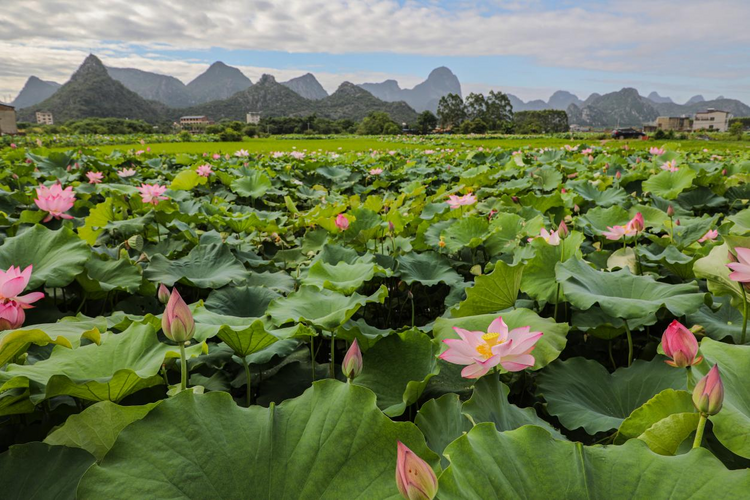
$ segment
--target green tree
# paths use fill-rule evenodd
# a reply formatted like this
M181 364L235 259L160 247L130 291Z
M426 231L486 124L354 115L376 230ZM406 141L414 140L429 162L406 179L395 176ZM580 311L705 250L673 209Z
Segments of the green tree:
M729 130L729 134L736 140L742 140L744 132L743 124L739 121L735 121L730 125Z
M472 121L478 119L483 119L487 117L488 111L488 102L483 94L479 93L470 93L465 100L465 106L467 119Z
M357 129L357 134L364 135L396 134L401 131L401 127L394 121L393 121L388 113L375 111L366 116L362 121Z
M540 110L538 111L523 111L515 113L513 117L513 132L520 134L559 133L569 132L568 118L567 113L562 110Z
M416 123L416 127L419 132L424 134L429 133L437 127L438 122L438 118L430 111L426 110L419 115Z
M481 117L487 124L491 130L495 130L508 132L512 129L513 109L509 99L505 93L497 92L491 90L486 99L486 111L485 115Z
M454 127L458 128L467 116L466 108L463 101L459 95L455 94L449 94L440 98L437 111L437 116L442 127L450 129Z

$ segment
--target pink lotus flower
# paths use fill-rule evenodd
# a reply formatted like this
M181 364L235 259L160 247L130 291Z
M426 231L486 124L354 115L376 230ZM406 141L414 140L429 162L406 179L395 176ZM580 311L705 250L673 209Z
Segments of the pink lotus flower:
M642 213L639 212L628 222L627 227L637 232L642 232L645 227L644 219L643 218Z
M345 231L349 228L350 224L348 217L344 214L338 214L335 220L335 224L341 231Z
M698 343L693 333L675 319L667 328L662 337L662 347L665 353L671 360L664 361L671 366L682 368L698 364L702 361L703 356L697 356L699 348Z
M696 385L693 391L692 398L695 408L702 414L708 416L717 414L722 408L724 396L724 389L717 364L710 369L707 375L702 378Z
M33 307L31 304L43 298L44 294L41 292L33 292L23 296L19 295L26 287L30 279L32 271L32 266L30 265L23 270L12 266L6 271L0 270L0 330L16 329L21 326L25 320L25 310Z
M173 288L164 313L162 317L162 329L165 335L171 340L178 343L186 342L192 338L195 332L195 322L191 310L184 301L176 288Z
M621 239L624 237L628 237L632 236L636 234L635 230L626 226L615 225L617 226L607 226L608 231L604 231L602 234L609 240L616 241Z
M561 221L558 227L557 234L558 232L559 237L563 239L567 237L570 233L570 231L565 221Z
M161 304L167 304L170 298L170 292L168 288L162 283L159 287L157 293L157 298Z
M405 500L431 500L437 495L438 487L438 483L436 475L428 463L423 460L402 443L398 440L397 447L396 482L398 490Z
M586 148L581 151L581 154L586 155L590 155L593 153L593 149L591 148Z
M162 200L166 200L169 198L167 196L163 196L168 187L155 184L153 185L148 184L143 184L137 188L141 195L142 202L146 204L153 204L155 207Z
M271 156L274 158L279 158L285 156L286 153L285 152L277 151L275 152L273 152Z
M143 150L139 150L135 152L135 155L138 156L142 155L145 151Z
M13 330L22 326L25 320L25 313L22 307L14 301L4 301L0 303L0 331L7 330Z
M215 153L212 155L212 159L217 160L221 159L221 155L217 153Z
M14 143L11 143L10 146L11 149L16 149L17 147L18 146Z
M58 219L73 219L71 215L65 213L73 207L75 200L75 194L70 186L64 189L58 182L50 187L41 185L36 189L37 197L34 201L38 208L49 213L42 222L47 222L53 218Z
M342 373L349 379L353 379L361 373L363 368L363 364L362 353L355 338L342 361Z
M726 265L733 272L728 275L730 279L741 283L750 283L750 248L736 247L735 250L737 260ZM730 257L734 260L734 256L730 253Z
M382 168L374 168L369 170L369 174L374 176L382 174L383 170Z
M707 231L707 233L698 240L699 243L703 243L707 241L711 241L715 240L718 236L718 230L714 229Z
M234 154L235 157L247 157L249 156L249 152L247 150L241 149L237 151Z
M450 348L441 354L440 358L453 364L466 365L460 374L465 378L478 378L484 375L491 369L499 364L506 370L512 372L519 371L534 365L536 359L530 354L543 332L531 332L529 326L509 330L502 317L498 317L489 325L487 333L479 331L471 331L456 327L454 329L461 339L445 339L444 341Z
M679 171L679 167L677 164L676 160L672 160L668 162L665 162L660 168L663 170L665 170L673 173Z
M298 159L302 159L305 157L305 153L297 151L292 151L290 154L293 158Z
M665 149L657 147L652 147L648 150L651 155L658 156L665 154Z
M204 177L208 178L213 173L211 164L205 164L200 166L198 166L196 171L198 175Z
M86 175L90 184L97 184L102 182L103 178L103 173L101 172L95 172L91 171L86 173Z
M558 232L554 230L550 232L545 229L547 228L541 228L540 233L538 237L543 238L549 245L556 246L560 245L560 237ZM531 242L536 238L531 237L526 241Z
M456 209L462 206L468 206L473 204L477 202L476 196L471 193L469 193L463 196L450 195L448 199L448 203L451 209Z
M133 176L137 173L135 169L131 168L124 168L117 172L118 176L122 178L128 178Z

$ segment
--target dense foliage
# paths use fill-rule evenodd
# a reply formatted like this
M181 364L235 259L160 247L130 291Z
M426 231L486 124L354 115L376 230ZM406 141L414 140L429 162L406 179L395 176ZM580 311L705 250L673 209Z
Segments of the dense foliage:
M0 328L0 443L4 489L12 498L397 498L413 470L436 482L421 485L441 499L534 498L742 498L750 487L750 399L750 339L742 323L748 313L743 271L750 245L750 157L747 152L632 150L581 145L517 151L477 147L392 150L383 142L383 151L199 154L158 155L144 149L106 154L87 148L43 154L19 147L0 151L0 271ZM723 379L723 407L717 408L716 371Z
M569 131L568 119L567 112L560 110L541 110L537 111L523 111L514 113L513 118L513 129L515 133L522 134L563 133Z

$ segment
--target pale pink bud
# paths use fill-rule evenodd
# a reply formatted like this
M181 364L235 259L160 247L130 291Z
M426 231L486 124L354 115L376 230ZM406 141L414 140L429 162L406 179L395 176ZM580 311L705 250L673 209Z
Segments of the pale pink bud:
M342 371L345 376L350 379L353 379L361 373L363 368L363 361L361 352L356 339L355 339L343 359L342 366Z
M672 359L665 361L669 365L682 368L698 364L703 360L702 356L697 357L699 346L694 334L678 321L674 320L667 328L662 337L662 347L666 355Z
M621 178L621 172L618 170L615 175L615 178L618 180L622 179Z
M343 231L347 230L349 227L350 223L346 215L344 214L339 214L336 218L335 223L338 228Z
M717 364L713 366L706 376L703 377L695 386L692 397L695 408L703 415L715 415L721 410L724 397L724 389Z
M192 313L176 288L174 288L171 294L164 313L162 317L162 328L166 336L171 340L178 343L184 342L190 340L193 336L195 332L195 324Z
M397 447L397 456L396 481L398 489L405 500L431 500L437 495L438 487L438 482L435 474L431 467L402 443L398 440Z
M673 206L670 204L668 207L667 211L667 215L670 217L673 217L675 212Z
M161 304L167 304L170 298L170 293L168 289L164 284L160 284L160 285L157 292L157 298Z
M569 234L570 233L569 229L566 224L565 221L561 221L560 225L559 223L557 234L562 238L566 238Z

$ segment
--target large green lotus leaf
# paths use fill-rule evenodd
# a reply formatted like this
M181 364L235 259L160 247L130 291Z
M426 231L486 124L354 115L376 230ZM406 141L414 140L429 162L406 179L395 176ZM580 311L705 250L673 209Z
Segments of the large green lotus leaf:
M333 331L347 321L366 303L375 302L383 303L387 294L386 286L382 286L370 296L366 296L355 293L347 296L325 289L321 290L313 286L302 286L299 290L287 296L276 299L270 303L267 312L277 326L292 322L302 322L314 325L329 331Z
M449 261L445 256L432 252L418 253L415 252L398 257L398 270L397 275L401 277L404 282L410 285L416 282L420 283L425 286L434 286L441 282L451 286L463 281L462 277L454 270Z
M394 331L390 329L380 329L367 324L363 317L355 321L350 320L342 325L336 332L336 338L343 340L352 341L356 339L361 350L365 351L377 343L381 338L389 336Z
M706 279L708 288L711 293L718 296L727 296L731 297L732 305L741 306L743 299L739 284L729 278L730 270L726 266L730 261L728 260L729 246L725 243L712 249L708 255L696 261L693 266L693 272L697 278Z
M745 209L740 211L733 215L725 218L728 220L734 223L734 224L730 230L731 234L743 235L750 231L750 209Z
M462 403L457 394L453 393L447 393L437 399L431 399L421 406L415 418L414 422L424 434L428 447L436 453L441 456L441 465L446 468L449 464L447 457L443 456L443 451L449 444L472 428L473 424L462 412Z
M219 329L217 336L234 350L235 354L238 356L244 357L262 350L278 341L276 337L266 331L263 321L259 319L251 323L250 327L243 329L235 329L224 326Z
M608 227L619 225L625 225L632 218L627 211L618 205L606 208L600 207L592 208L578 218L578 221L585 223L595 230L597 234L606 231Z
M372 263L359 262L351 264L346 262L340 262L334 265L319 260L310 267L307 275L302 281L303 284L310 285L335 291L345 294L349 294L357 290L366 282L372 279L376 270L376 265Z
M95 245L98 237L110 221L114 220L115 216L113 206L114 198L107 198L103 203L99 203L89 211L89 215L85 219L85 224L77 229L79 236L91 246Z
M64 424L53 431L45 438L44 442L50 445L59 445L86 450L94 456L99 463L114 444L121 430L132 423L145 417L159 402L138 406L121 406L109 401L101 401L87 408L79 414L68 417Z
M485 218L473 217L468 217L457 220L443 232L445 239L446 249L454 253L459 251L464 248L475 248L482 244L485 238L489 236L488 230L490 225Z
M78 347L83 337L97 344L100 344L101 332L107 330L107 322L102 318L98 318L87 321L62 321L57 323L39 324L15 330L8 330L0 332L0 366L4 365L26 350L30 344L42 345L54 344L69 348Z
M670 388L679 390L686 388L686 377L684 371L673 368L658 359L648 362L636 359L630 367L618 369L610 375L604 366L595 361L577 357L554 363L539 374L538 382L539 392L546 400L549 413L558 417L560 421L567 429L574 430L581 427L590 435L619 427L631 413L661 391Z
M142 277L139 267L135 265L125 258L114 260L104 260L97 258L91 258L85 263L85 268L89 279L80 280L83 287L88 291L99 291L108 292L114 290L121 290L130 293L135 293L140 287L142 283Z
M5 389L8 384L15 384L14 379L28 380L31 391L31 401L36 404L45 399L60 395L68 395L92 401L119 401L138 390L163 383L158 373L166 358L179 356L179 348L159 342L155 329L151 325L134 323L126 330L119 334L110 333L103 337L101 345L92 344L75 349L55 348L49 358L30 365L10 365L5 372L0 372L0 381L5 383L0 391ZM189 357L196 356L204 350L206 344L197 344L187 349Z
M270 408L237 406L228 393L216 392L200 395L187 391L161 403L144 418L124 429L102 463L89 469L79 484L78 497L120 499L149 498L192 498L206 500L221 500L239 498L272 498L287 499L310 498L384 499L395 500L400 498L394 478L396 459L396 442L400 440L421 457L436 465L438 459L427 447L419 430L410 422L393 422L377 409L373 392L355 385L325 379L316 383L301 396Z
M244 197L259 198L263 196L272 186L271 182L267 175L259 171L250 171L246 176L238 178L231 183L231 189L239 195Z
M562 261L575 260L575 256L579 254L579 249L585 238L581 232L572 231L566 239L562 240L560 245L550 245L540 238L534 239L531 244L535 251L534 257L529 261L524 269L521 284L521 290L536 300L544 303L549 302L556 303L557 283L555 273L555 265Z
M154 255L148 267L144 272L144 276L151 281L163 283L168 286L172 286L179 281L201 288L220 288L232 282L241 283L247 279L248 274L245 268L234 256L227 245L214 243L207 245L199 245L193 248L188 255L181 259L171 261L159 253Z
M539 331L543 333L532 353L535 359L535 364L531 370L538 370L547 365L557 358L565 347L567 340L566 336L570 326L566 323L556 323L553 319L540 317L533 311L526 309L520 308L500 314L489 314L459 318L437 318L433 329L435 338L441 341L450 338L459 338L452 327L457 327L475 331L486 331L492 321L501 316L509 329L513 329L527 326L531 326L531 331Z
M229 286L211 292L205 302L205 307L209 310L218 314L241 317L251 317L258 318L264 315L270 302L282 295L269 288L257 286Z
M430 378L438 372L436 356L438 348L429 336L417 330L411 330L381 339L363 355L364 368L360 375L355 378L353 383L371 389L377 396L377 403L386 415L393 417L401 415L409 405L417 401Z
M739 310L731 306L729 297L714 298L712 308L704 304L697 312L687 316L688 321L687 324L694 325L699 325L703 327L707 335L715 340L722 340L728 336L732 338L735 344L740 344L742 333L743 316Z
M62 446L52 446L39 442L31 442L26 444L11 446L9 450L0 455L0 474L3 479L3 500L75 500L77 486L81 477L94 462L94 457L84 450Z
M656 395L640 407L635 410L623 421L618 430L615 443L620 444L629 439L638 438L651 429L652 434L665 430L665 420L672 416L687 413L695 413L691 392L677 391L673 389L666 389ZM673 443L674 451L686 436L678 441ZM696 430L694 426L690 432ZM671 452L666 454L675 454Z
M724 401L721 412L709 418L713 424L713 432L722 444L732 452L746 458L750 458L750 397L750 350L750 346L732 345L715 341L709 338L704 338L701 343L700 351L711 365L718 363L724 387ZM698 368L707 371L707 363L702 363Z
M467 298L451 313L453 317L463 317L497 312L514 306L519 292L523 270L523 265L511 266L498 260L493 271L489 275L476 277L473 287L466 289Z
M593 202L599 207L607 207L615 205L623 205L628 198L626 191L624 189L612 187L601 191L595 186L589 182L585 182L575 185L574 190L586 200Z
M195 170L188 168L176 174L169 186L170 190L187 190L189 191L202 184L206 184L208 180L207 178L199 175Z
M646 445L638 440L632 440L621 446L583 446L579 443L554 439L546 430L533 426L527 426L511 431L499 432L489 424L479 424L468 433L448 446L445 452L450 458L451 464L440 477L439 492L441 500L527 499L532 500L565 499L608 499L615 500L650 499L699 500L709 498L744 498L750 488L750 474L743 470L729 470L706 449L696 449L687 454L674 457L660 456L650 451Z
M597 303L605 313L611 316L627 320L654 315L660 308L665 307L676 316L682 316L697 311L704 302L704 294L700 292L697 283L671 284L658 282L648 276L633 275L626 269L614 272L597 271L581 259L571 259L556 266L557 279L561 283L566 299L577 308L585 310Z
M683 168L676 172L664 171L650 178L642 183L642 187L644 192L652 193L662 198L669 200L675 199L682 192L686 189L692 186L693 179L697 176L696 172L689 168Z
M36 225L16 236L6 239L0 250L0 269L6 270L12 265L23 269L29 265L33 265L33 270L27 289L32 290L43 284L49 287L62 287L71 283L77 275L83 271L84 265L90 257L91 253L90 247L72 231L66 227L53 231L41 225Z

